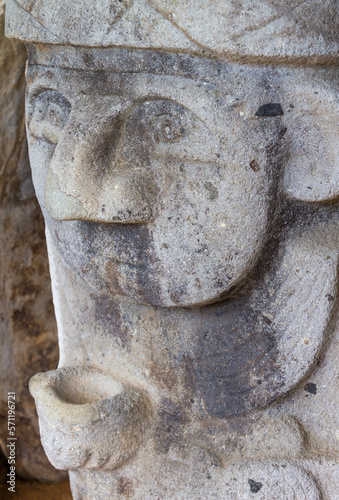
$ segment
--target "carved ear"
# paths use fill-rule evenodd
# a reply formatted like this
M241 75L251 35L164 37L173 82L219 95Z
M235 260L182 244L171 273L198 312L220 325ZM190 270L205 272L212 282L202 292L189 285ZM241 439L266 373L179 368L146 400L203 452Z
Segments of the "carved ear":
M284 110L287 128L286 138L289 142L289 155L285 169L284 187L287 197L309 202L321 202L332 201L339 196L339 122L338 118L339 106L339 89L334 72L330 69L326 70L310 70L310 76L307 70L299 81L291 77L287 92L289 100Z

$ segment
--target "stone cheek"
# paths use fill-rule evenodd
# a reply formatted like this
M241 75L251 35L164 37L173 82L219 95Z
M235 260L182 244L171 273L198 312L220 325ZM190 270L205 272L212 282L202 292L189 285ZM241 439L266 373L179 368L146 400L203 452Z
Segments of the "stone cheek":
M92 48L70 46L81 22L82 8L74 8L70 14L77 28L74 34L67 31L61 3L59 25L51 32L53 13L39 8L41 1L15 8L28 20L23 37L36 18L45 25L29 32L34 41L57 43L61 27L65 28L66 46L32 45L29 49L27 120L30 159L37 196L44 214L60 348L59 369L33 377L29 385L39 413L42 441L51 462L59 469L69 470L74 498L189 498L264 499L311 500L335 497L338 448L334 435L336 407L335 378L338 250L339 242L337 145L335 111L338 106L338 77L335 66L281 66L284 59L275 44L270 64L262 64L269 54L263 52L249 64L224 61L220 55L232 52L234 40L224 40L220 49L220 32L228 18L221 19L213 36L204 42L211 52L189 49L173 37L177 52L155 50L139 22L139 46L128 30L140 10L141 1L117 3L113 12L91 13L98 26L95 36L85 18L84 31ZM261 27L242 13L237 56L248 51L246 18L259 41L258 32L285 33L298 17L309 17L293 0L280 12L278 2L263 2ZM177 34L199 44L204 8L200 1L195 24L190 9L175 1L169 14L166 1L147 1L154 15L154 33L160 26L159 18ZM119 23L126 27L126 49L107 47L100 29L105 29L107 40L119 35ZM293 45L288 35L286 55L293 63L309 55L303 43ZM229 16L236 16L238 6L228 1ZM307 34L313 38L320 20L313 23ZM326 43L335 43L330 32ZM324 48L319 41L317 57ZM211 13L217 16L222 4Z

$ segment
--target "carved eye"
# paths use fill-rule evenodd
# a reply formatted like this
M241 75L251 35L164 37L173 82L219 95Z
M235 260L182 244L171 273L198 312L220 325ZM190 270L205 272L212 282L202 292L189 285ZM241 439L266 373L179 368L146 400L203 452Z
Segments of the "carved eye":
M57 144L59 140L61 132L68 120L71 109L71 105L67 99L58 92L53 90L47 90L40 93L35 99L33 103L33 109L30 122L29 120L29 129L32 135L42 138L54 144Z
M179 117L174 115L166 114L161 116L157 117L153 124L154 128L153 136L156 143L165 142L169 142L171 143L179 141L181 138L185 136L185 132L184 127Z
M133 158L136 165L141 161L148 162L150 158L165 161L177 161L219 163L222 153L219 141L199 117L187 108L177 102L163 99L146 101L137 105L129 112L124 125L124 132L121 136L123 143L119 149L121 155L129 161Z

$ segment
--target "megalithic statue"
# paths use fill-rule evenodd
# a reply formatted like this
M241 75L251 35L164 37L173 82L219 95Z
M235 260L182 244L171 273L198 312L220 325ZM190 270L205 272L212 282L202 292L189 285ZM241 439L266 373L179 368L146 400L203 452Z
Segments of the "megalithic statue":
M247 499L257 493L259 498L289 500L315 500L334 493L338 468L325 462L328 457L338 457L338 441L334 440L336 396L334 364L337 302L339 172L338 167L338 6L336 1L200 1L131 0L66 2L7 0L7 35L25 41L29 51L26 110L30 160L37 197L44 213L60 348L59 369L31 378L30 389L36 401L43 445L50 460L57 468L69 470L74 499Z

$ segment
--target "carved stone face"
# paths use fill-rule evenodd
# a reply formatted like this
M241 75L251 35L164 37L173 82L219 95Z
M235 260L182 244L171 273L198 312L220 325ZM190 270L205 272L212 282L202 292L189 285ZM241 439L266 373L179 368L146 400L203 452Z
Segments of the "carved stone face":
M83 57L91 69L87 70L74 63L73 69L31 65L28 74L27 118L31 164L37 195L45 213L47 225L65 261L95 290L116 297L125 297L132 302L164 306L195 306L220 300L241 283L255 265L265 243L273 216L271 208L279 175L277 150L272 156L272 147L278 141L281 116L259 117L255 113L264 103L277 102L274 88L266 84L261 69L223 65L214 61L199 62L199 75L194 67L194 57L177 55L145 56L141 65L139 52L111 51L110 68L101 69L89 51Z

